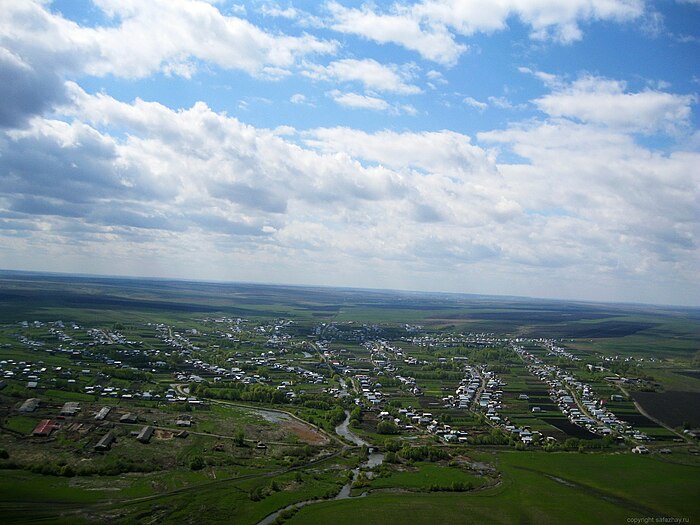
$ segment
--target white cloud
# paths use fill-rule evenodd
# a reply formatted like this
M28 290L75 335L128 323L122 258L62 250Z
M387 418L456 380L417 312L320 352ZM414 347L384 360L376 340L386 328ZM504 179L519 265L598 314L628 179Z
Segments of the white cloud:
M278 4L274 3L273 4L265 5L261 6L260 11L263 15L273 17L278 17L290 19L296 19L299 15L299 11L293 7L281 8Z
M306 96L300 93L298 93L293 95L290 98L290 102L294 103L295 104L302 104L306 103Z
M533 101L538 108L551 116L571 118L581 121L621 129L649 133L660 131L670 132L688 126L691 113L691 106L697 101L694 95L679 95L651 89L632 93L628 92L624 82L592 76L584 76L569 84L561 84L551 93Z
M114 21L112 25L96 27L82 26L51 12L38 0L5 4L0 15L0 32L3 44L30 63L41 60L63 70L100 76L111 75L128 78L141 78L158 71L190 77L197 69L197 61L204 61L229 69L238 69L257 76L278 77L305 55L333 53L337 47L337 42L321 40L311 35L291 36L268 33L240 17L223 15L213 4L196 0L170 1L100 0L95 3ZM35 38L40 32L43 38Z
M395 4L395 12L390 14L375 13L368 5L358 9L349 9L336 2L329 2L328 7L333 18L332 27L336 31L358 35L382 43L394 43L421 54L424 58L447 65L452 65L456 63L460 55L468 49L465 45L456 43L453 36L444 25L431 25L423 24L420 17L413 16L408 8Z
M331 98L338 104L346 107L376 110L382 111L390 109L391 105L383 99L377 97L359 94L351 92L342 92L338 90L333 90L328 93Z
M493 167L496 159L479 147L472 144L469 136L446 130L437 132L403 133L384 131L373 133L347 128L320 128L307 133L305 143L323 152L336 154L343 152L366 161L374 162L398 170L420 170L427 173L437 173L451 176L460 180L472 176L496 176Z
M424 0L415 4L395 3L385 12L380 11L372 5L364 5L360 8L348 8L335 1L328 2L327 6L332 18L331 27L337 31L359 35L380 43L394 43L419 53L423 58L447 65L454 65L469 47L456 41L457 35L469 36L479 32L491 32L505 29L509 18L515 16L531 28L531 38L538 40L552 40L567 43L583 38L579 23L595 20L617 21L621 22L633 20L643 15L645 6L644 0L570 0L563 2L548 0L507 0L496 2L489 0L475 0L467 2L460 0Z
M419 87L406 82L413 75L410 67L401 68L395 65L384 65L372 59L341 59L324 66L313 64L307 64L306 70L302 73L310 78L343 82L356 81L362 83L365 89L401 94L416 94L421 92Z
M479 101L472 97L467 97L463 99L464 103L471 107L481 110L488 108L488 104L483 102Z
M700 275L693 261L700 253L696 204L700 196L700 186L691 174L700 157L698 153L680 152L667 156L650 151L636 144L630 136L620 131L602 129L594 124L583 124L559 119L545 122L533 121L504 130L478 134L481 142L506 145L528 163L500 164L499 169L507 182L508 194L518 198L526 211L540 226L528 233L528 244L534 250L561 251L565 261L579 257L589 260L594 273L611 278L632 274L695 283ZM527 254L532 250L526 249L520 253ZM521 242L514 247L523 248Z
M349 279L340 283L407 287L428 275L448 286L469 286L472 291L528 293L521 276L546 288L553 282L562 283L551 295L586 293L603 297L619 279L637 279L639 283L663 282L666 290L654 300L676 297L689 301L697 281L699 184L692 174L700 159L697 153L679 151L667 156L647 150L622 131L560 119L527 122L477 136L481 143L512 149L527 162L497 165L495 155L456 131L371 133L348 128L323 128L300 132L290 129L261 130L214 111L201 102L181 111L141 100L124 104L104 94L91 95L70 83L71 102L58 109L62 120L35 118L28 128L5 133L0 142L0 230L6 254L35 253L59 267L80 254L101 268L131 267L154 257L190 276L235 278L233 273L219 273L233 259L239 276L266 281L263 269L273 267L280 280L303 279L311 270L332 267ZM479 279L465 281L457 276L479 275Z

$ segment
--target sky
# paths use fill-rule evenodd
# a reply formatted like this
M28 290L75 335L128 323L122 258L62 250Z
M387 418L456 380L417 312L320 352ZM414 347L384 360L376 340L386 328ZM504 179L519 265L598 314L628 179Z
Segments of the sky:
M434 0L383 2L329 1L127 0L0 0L0 269L456 292L585 300L700 305L700 0Z

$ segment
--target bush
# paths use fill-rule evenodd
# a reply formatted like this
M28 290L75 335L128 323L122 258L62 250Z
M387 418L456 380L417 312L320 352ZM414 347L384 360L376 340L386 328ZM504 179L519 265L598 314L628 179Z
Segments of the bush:
M200 456L196 456L191 459L190 464L190 469L194 471L197 471L202 469L206 466L205 465L204 459Z
M399 461L398 455L394 452L390 451L385 454L385 458L384 459L386 463L398 463Z
M399 433L399 429L397 425L393 422L389 421L381 421L377 426L377 433L385 435L394 435Z

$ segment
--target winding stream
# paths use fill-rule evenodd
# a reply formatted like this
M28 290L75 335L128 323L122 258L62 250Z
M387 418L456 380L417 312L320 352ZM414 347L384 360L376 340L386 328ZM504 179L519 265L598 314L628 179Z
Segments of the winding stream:
M368 460L359 467L352 470L353 474L352 479L345 484L336 496L332 499L336 500L352 498L351 491L352 485L357 479L360 472L360 468L373 468L382 464L384 458L383 454L374 451L370 444L352 432L349 427L350 419L350 413L346 410L346 419L339 425L335 429L336 434L359 446L367 446L369 450ZM311 504L329 501L329 499L315 499L313 500L306 500L289 505L265 517L258 525L269 525L277 519L281 513L291 509L304 507ZM367 493L362 493L359 497L363 497Z

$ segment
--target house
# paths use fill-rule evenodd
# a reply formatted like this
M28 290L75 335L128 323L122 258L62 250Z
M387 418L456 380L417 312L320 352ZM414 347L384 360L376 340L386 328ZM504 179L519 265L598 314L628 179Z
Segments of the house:
M532 407L532 413L538 413L542 412L542 411L541 407L535 406L536 407Z
M112 432L108 432L105 436L103 436L93 448L97 451L108 451L111 447L112 443L116 441L116 437Z
M137 440L143 443L148 443L153 435L155 429L151 426L144 426L141 430L137 436Z
M642 445L638 445L640 446L637 446L632 449L632 453L643 454L649 454L649 449Z

